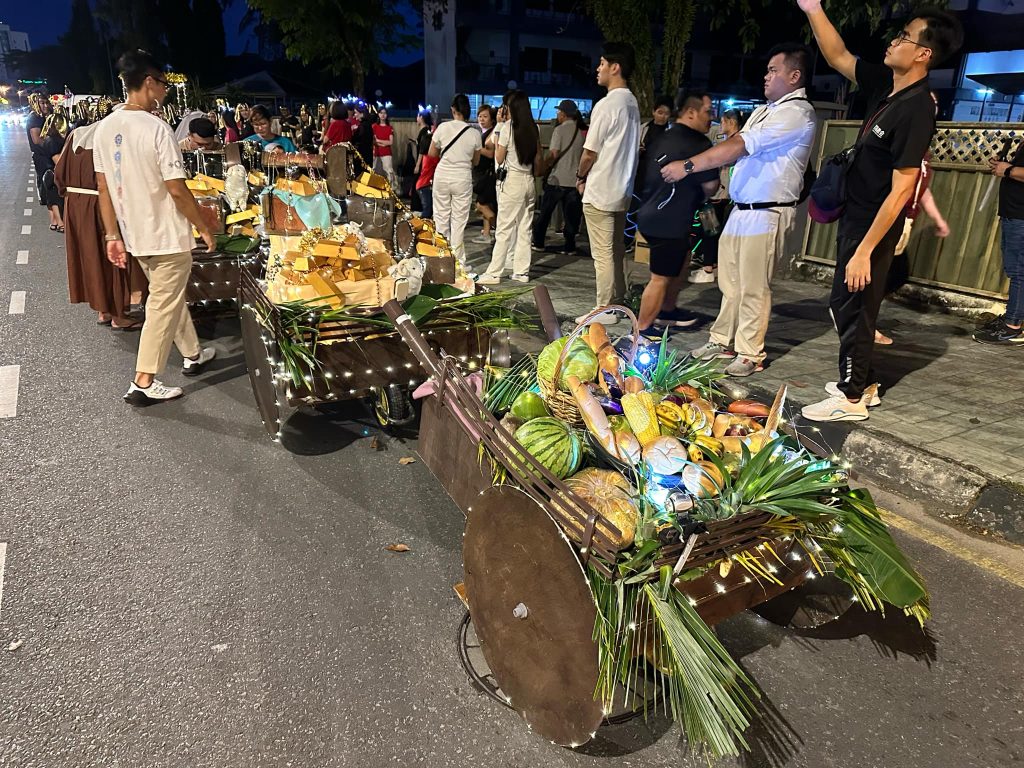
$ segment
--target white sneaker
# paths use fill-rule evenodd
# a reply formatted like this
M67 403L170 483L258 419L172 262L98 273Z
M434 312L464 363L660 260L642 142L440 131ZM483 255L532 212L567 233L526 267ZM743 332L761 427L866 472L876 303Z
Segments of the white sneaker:
M618 316L610 313L606 313L597 317L597 318L591 322L596 322L608 326L617 324L619 320ZM587 313L576 318L575 321L577 325L581 324L587 317L591 313Z
M521 283L528 283L530 280L529 275L525 274L514 274L511 276L511 280Z
M705 284L715 283L717 280L717 269L711 272L708 272L702 268L700 268L690 273L687 281L693 284Z
M478 244L490 244L494 242L491 236L481 233L470 239L470 242Z
M126 402L133 406L146 406L157 403L178 398L184 394L181 387L167 387L158 380L154 379L149 387L144 388L139 386L133 381L129 389L123 397Z
M186 376L195 376L199 375L206 364L213 360L216 354L216 350L211 347L202 348L197 359L183 358L183 363L182 374Z
M497 285L502 281L500 276L485 273L476 278L475 282L482 285Z
M852 421L865 420L869 417L864 396L857 403L851 403L845 395L837 397L830 397L818 403L804 407L801 412L805 419L816 422Z
M825 387L826 393L833 397L838 397L845 396L838 387L838 382L828 382ZM873 395L867 403L867 407L878 407L881 403L881 399L878 393L878 384L874 384Z

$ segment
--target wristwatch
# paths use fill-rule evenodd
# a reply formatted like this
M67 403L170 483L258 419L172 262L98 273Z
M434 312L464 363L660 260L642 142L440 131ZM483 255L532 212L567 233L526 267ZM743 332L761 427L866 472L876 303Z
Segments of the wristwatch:
M689 158L683 162L683 167L686 174L694 173L694 163Z
M1003 177L1007 179L1011 179L1012 169L1013 171L1014 166L1008 165L1003 174Z

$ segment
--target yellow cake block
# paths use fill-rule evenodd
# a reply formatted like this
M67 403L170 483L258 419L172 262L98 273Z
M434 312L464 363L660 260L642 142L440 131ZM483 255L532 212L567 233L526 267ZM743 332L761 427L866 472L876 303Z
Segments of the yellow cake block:
M324 278L318 273L312 272L306 275L307 283L311 286L321 299L334 308L339 308L345 305L345 296L341 289L331 281Z
M231 214L226 217L225 223L228 225L251 221L256 218L258 214L253 212L252 210L244 210L240 212Z
M205 184L207 189L211 189L220 192L225 192L225 184L223 180L203 174L196 174L193 180Z

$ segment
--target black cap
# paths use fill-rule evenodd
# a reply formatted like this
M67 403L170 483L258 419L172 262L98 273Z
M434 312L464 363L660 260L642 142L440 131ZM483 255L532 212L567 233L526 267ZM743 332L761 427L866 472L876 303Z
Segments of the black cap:
M564 99L558 104L557 109L562 111L566 116L571 118L576 116L578 113L578 108L576 103L572 100L568 99Z

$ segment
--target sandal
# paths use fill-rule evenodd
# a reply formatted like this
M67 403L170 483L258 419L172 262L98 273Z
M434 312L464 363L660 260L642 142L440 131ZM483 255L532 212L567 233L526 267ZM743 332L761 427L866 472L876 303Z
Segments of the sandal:
M48 228L52 231L57 231L57 225L54 224L50 224Z
M120 330L124 332L130 332L139 331L143 326L143 322L137 322L131 323L124 325L117 325L112 322L111 327L116 330Z
M66 228L62 225L57 225L54 230L58 232L59 233L64 233Z

